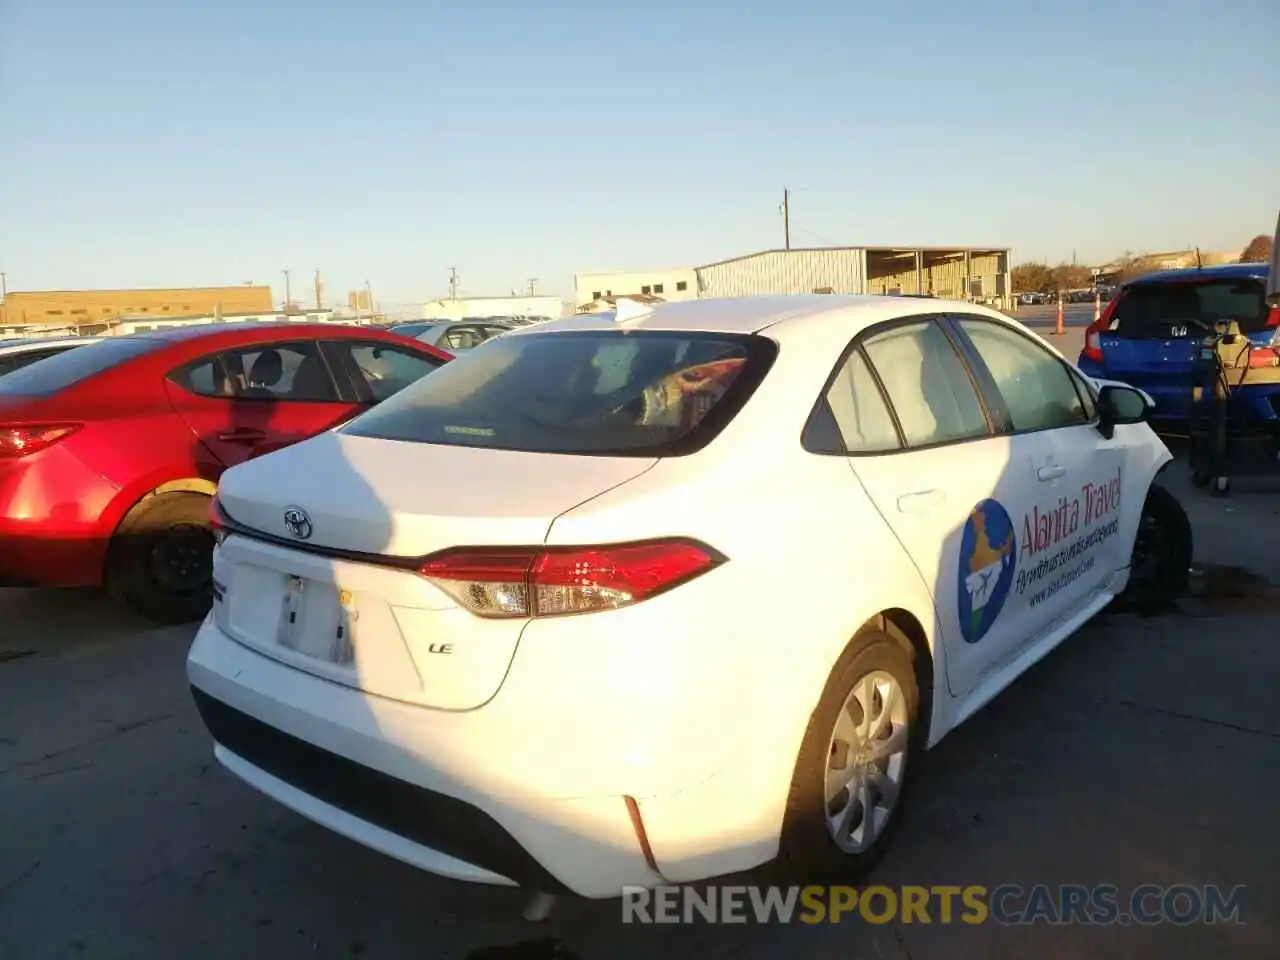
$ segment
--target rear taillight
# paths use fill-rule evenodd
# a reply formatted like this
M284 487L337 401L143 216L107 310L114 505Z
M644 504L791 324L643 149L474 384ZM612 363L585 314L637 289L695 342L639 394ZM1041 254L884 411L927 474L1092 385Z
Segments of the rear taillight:
M216 543L220 545L225 539L227 535L226 517L216 493L210 501L209 520L209 526L213 533Z
M52 446L79 430L82 425L77 423L27 423L25 424L0 424L0 459L17 459L34 454Z
M1265 326L1269 328L1280 328L1280 303L1270 307Z
M490 618L543 617L615 609L637 603L690 580L723 562L723 558L707 547L688 540L677 539L605 546L495 549L469 548L446 551L425 561L419 572L473 614Z
M1102 362L1103 356L1101 337L1101 333L1110 329L1115 311L1120 299L1118 294L1108 304L1097 320L1093 322L1086 328L1084 345L1082 355L1086 358L1096 362Z

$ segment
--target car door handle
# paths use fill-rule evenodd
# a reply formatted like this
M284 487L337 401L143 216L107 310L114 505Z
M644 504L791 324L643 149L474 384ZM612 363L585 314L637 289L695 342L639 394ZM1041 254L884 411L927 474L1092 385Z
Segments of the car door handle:
M218 434L219 441L238 443L255 443L264 441L267 438L265 432L258 430L245 428L229 431Z
M920 512L939 505L945 501L945 491L935 490L920 491L900 496L897 501L899 512L906 513Z
M1037 476L1040 481L1049 481L1061 478L1066 475L1066 467L1054 464L1039 467L1037 470Z

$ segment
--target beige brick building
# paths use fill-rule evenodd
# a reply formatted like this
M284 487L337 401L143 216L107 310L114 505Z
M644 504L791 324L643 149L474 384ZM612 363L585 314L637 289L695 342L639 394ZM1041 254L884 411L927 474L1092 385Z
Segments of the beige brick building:
M24 327L92 327L122 316L182 317L202 314L271 312L274 308L271 288L267 286L242 285L220 287L122 290L34 291L10 292L0 306L0 326L9 328Z

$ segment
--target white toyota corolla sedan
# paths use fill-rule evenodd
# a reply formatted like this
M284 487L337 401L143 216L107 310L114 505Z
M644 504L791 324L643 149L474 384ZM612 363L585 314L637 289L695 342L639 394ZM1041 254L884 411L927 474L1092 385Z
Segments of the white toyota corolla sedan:
M1130 387L1092 383L1026 328L987 308L929 299L816 296L693 301L555 321L513 331L459 358L343 427L227 471L216 499L215 602L189 653L189 678L221 763L256 789L334 831L428 871L462 879L609 898L628 886L695 881L771 863L808 882L857 877L888 844L922 754L1121 593L1155 594L1182 589L1190 562L1191 531L1179 504L1155 479L1172 456L1145 422L1149 401Z

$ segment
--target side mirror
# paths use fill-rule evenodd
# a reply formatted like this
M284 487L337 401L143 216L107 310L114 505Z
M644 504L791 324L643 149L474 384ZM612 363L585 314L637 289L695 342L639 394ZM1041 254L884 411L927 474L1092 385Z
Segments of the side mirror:
M1104 436L1109 438L1113 435L1115 426L1145 422L1150 415L1151 406L1147 398L1141 391L1128 386L1106 385L1101 388L1097 404L1099 413L1100 428Z

